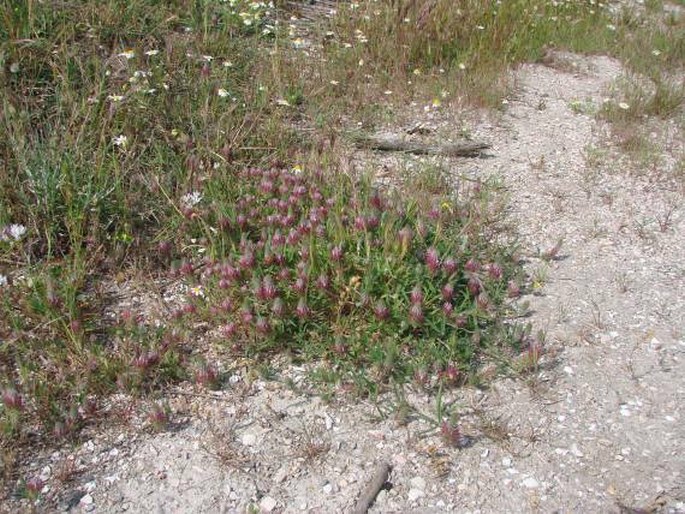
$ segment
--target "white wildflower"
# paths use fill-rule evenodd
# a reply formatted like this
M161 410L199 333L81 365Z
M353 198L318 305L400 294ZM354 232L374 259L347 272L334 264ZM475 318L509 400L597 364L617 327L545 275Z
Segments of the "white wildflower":
M11 224L8 228L8 234L16 241L20 240L24 236L26 232L26 227L20 224Z
M125 148L127 144L128 139L126 135L118 135L120 136L116 136L112 139L112 143L116 146L123 148Z
M147 56L155 56L159 54L159 50L155 49L152 49L145 52L146 57Z
M202 200L203 196L201 192L193 191L184 195L183 195L181 199L181 203L183 207L191 208L198 204Z
M135 51L130 49L128 50L126 50L118 54L119 57L122 57L128 60L129 60L135 57Z
M124 98L124 96L120 95L108 95L107 99L113 102L119 102L123 100Z
M220 88L217 91L217 95L222 98L226 98L226 97L230 96L230 94L226 89Z
M3 287L8 287L9 283L8 282L8 278L4 275L0 274L0 289L5 288Z
M624 102L620 102L618 105L620 109L624 110L628 110L630 108L629 104L628 104Z
M197 298L204 298L205 294L202 286L201 285L198 285L191 287L189 291L190 295L191 295Z

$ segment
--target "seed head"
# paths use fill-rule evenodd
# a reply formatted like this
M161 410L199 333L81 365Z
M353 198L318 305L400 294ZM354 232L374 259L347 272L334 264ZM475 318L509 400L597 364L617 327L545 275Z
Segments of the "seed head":
M378 216L376 215L371 215L367 217L365 221L365 225L367 229L372 230L376 229L379 225L380 224L380 220Z
M418 284L416 285L415 285L410 294L410 300L412 304L416 305L420 305L423 301L424 297L421 286L422 285Z
M487 269L488 275L491 279L495 280L499 280L502 278L503 272L502 268L499 264L495 263L492 263L487 265Z
M299 294L302 294L306 291L307 287L307 282L306 277L302 276L299 276L295 281L293 285L293 289Z
M240 314L242 322L246 325L248 325L253 322L254 316L254 315L250 306L246 305L241 308Z
M398 238L402 247L405 249L408 248L411 243L413 236L413 232L410 227L406 226L398 231Z
M444 301L448 302L452 300L454 293L454 287L451 283L447 282L443 287L441 291L442 297Z
M223 336L227 338L231 338L236 332L236 328L237 330L236 324L232 322L229 322L221 328L221 332Z
M45 485L43 481L40 477L33 477L26 481L26 489L30 496L34 496L40 493Z
M421 325L425 319L423 311L421 305L418 303L413 303L409 310L409 318L412 323L416 325Z
M271 300L275 298L277 294L277 290L273 280L271 276L268 275L264 277L261 286L261 290L263 298L267 300Z
M247 249L241 256L239 260L239 265L242 269L246 270L250 270L254 267L255 263L255 258L254 254L251 249Z
M204 363L196 370L195 377L195 382L206 387L213 388L217 385L218 379L218 371L215 366L210 364Z
M521 292L519 285L513 280L508 281L507 293L509 298L516 298L520 296Z
M338 262L342 259L343 253L343 251L342 246L338 245L332 248L330 253L330 257L333 262Z
M296 309L296 315L301 319L305 319L310 315L311 311L304 297L301 297L298 302Z
M469 259L465 265L465 270L471 273L475 273L476 272L480 269L480 265L477 261L473 259Z
M427 249L425 256L425 262L431 274L434 274L440 267L440 260L438 252L433 246Z
M445 316L450 317L453 313L454 309L453 305L449 302L444 302L442 306L442 310Z
M258 316L255 323L255 328L259 333L263 335L267 335L271 330L271 326L268 320L261 316Z
M271 309L272 312L275 317L280 318L285 314L285 306L283 300L280 298L275 298Z
M2 395L2 399L4 406L8 409L12 410L19 411L23 410L24 406L24 402L22 396L13 388L8 388L3 390Z
M148 414L148 418L154 428L159 430L164 428L169 422L169 418L168 411L165 407L160 404L156 403L151 409Z
M473 276L468 280L468 287L469 291L473 296L477 296L480 293L481 289L481 285L480 281L477 277Z
M378 300L374 305L374 313L377 319L383 321L381 320L386 320L389 316L389 310L382 300Z
M446 444L458 448L462 448L467 445L468 440L462 433L458 425L449 422L445 420L441 426L441 435Z
M445 274L449 276L456 272L458 267L457 262L454 258L450 257L447 258L443 260L443 270Z
M330 286L330 279L327 274L323 273L321 274L320 274L316 281L317 288L318 288L323 291L328 290Z

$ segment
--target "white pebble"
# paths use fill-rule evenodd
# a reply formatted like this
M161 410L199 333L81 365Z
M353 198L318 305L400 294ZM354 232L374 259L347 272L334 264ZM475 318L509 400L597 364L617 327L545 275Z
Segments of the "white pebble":
M522 485L527 488L531 488L530 489L539 487L539 484L537 480L532 477L528 477L522 481Z
M261 500L259 504L261 509L265 512L272 512L275 508L277 505L277 501L273 498L269 496L264 496Z
M421 490L425 490L426 484L425 480L421 477L418 476L411 479L410 482L411 487L417 489Z
M570 448L570 450L573 454L574 455L578 457L583 457L584 455L582 451L581 451L576 443L573 443Z
M409 501L413 502L424 496L425 493L421 490L411 488L408 494L408 497Z
M248 446L253 446L256 444L257 440L257 436L251 433L247 433L243 435L241 440L243 445Z

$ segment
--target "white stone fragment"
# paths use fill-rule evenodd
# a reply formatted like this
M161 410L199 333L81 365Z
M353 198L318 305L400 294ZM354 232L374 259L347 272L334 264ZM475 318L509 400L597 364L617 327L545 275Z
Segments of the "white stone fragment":
M277 501L273 498L269 496L264 496L261 500L259 504L262 511L267 512L271 512L275 509L277 505Z
M584 455L582 451L581 451L576 443L574 443L570 446L569 450L570 448L571 453L577 457L583 457Z
M417 489L421 490L425 490L426 484L426 483L425 479L419 476L418 476L411 479L410 482L411 487Z
M425 493L422 490L411 488L408 494L408 497L409 501L413 502L424 496Z
M527 477L521 482L524 487L531 489L539 487L539 484L537 480L532 477Z
M44 467L43 467L39 476L40 480L44 482L48 480L51 476L52 471L50 466L46 466Z
M243 445L248 446L254 446L257 442L257 437L255 434L251 433L244 433L241 440Z

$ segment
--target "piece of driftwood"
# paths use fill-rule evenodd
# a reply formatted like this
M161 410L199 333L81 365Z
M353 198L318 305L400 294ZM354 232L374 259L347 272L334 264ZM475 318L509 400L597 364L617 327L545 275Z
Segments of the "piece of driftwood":
M368 485L361 495L357 503L353 512L355 514L366 514L371 506L374 502L378 494L388 479L391 468L389 464L385 462L381 462L377 467Z
M382 151L390 151L408 153L422 155L438 155L456 157L476 157L480 155L482 151L491 147L488 143L466 141L457 143L441 144L427 144L415 141L409 140L399 136L387 134L373 135L357 136L354 140L356 147Z

